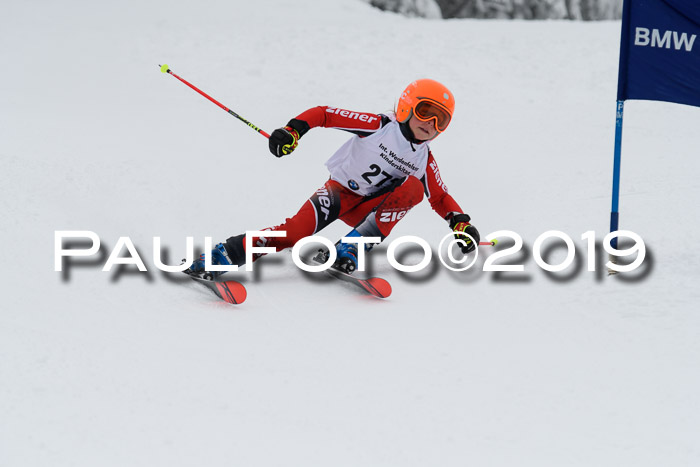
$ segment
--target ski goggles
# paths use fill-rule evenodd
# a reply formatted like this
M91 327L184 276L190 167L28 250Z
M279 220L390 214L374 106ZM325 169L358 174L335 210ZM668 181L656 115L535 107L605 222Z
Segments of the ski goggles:
M444 132L451 120L451 114L445 107L433 101L422 99L416 105L414 109L414 114L420 121L429 121L434 119L435 126L438 132Z

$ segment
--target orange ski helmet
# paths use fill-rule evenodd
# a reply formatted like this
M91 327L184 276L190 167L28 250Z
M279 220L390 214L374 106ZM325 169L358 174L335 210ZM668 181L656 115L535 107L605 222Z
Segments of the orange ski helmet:
M444 132L451 120L455 106L455 102L453 94L443 84L431 79L420 79L409 84L402 94L399 100L396 111L396 118L400 123L407 122L412 115L415 115L419 120L424 121L434 120L435 127L439 133Z

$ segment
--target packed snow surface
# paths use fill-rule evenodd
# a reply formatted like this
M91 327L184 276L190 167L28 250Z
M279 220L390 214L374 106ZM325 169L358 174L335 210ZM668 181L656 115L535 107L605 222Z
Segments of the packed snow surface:
M631 101L625 105L620 227L638 233L648 249L640 270L608 278L601 253L594 272L588 271L589 244L581 235L593 230L599 251L609 223L620 22L582 23L411 19L379 11L358 0L219 2L161 1L67 2L5 2L0 20L0 162L0 234L4 251L0 321L0 465L7 466L503 466L690 466L699 464L700 258L695 242L700 198L700 109L667 103ZM324 162L350 135L338 130L313 129L289 158L273 158L264 138L158 68L164 64L268 133L311 106L325 105L369 112L389 112L409 81L426 76L446 83L458 99L450 129L431 144L445 183L483 235L507 229L523 238L523 250L496 263L524 264L524 272L483 272L484 262L495 250L483 247L475 266L465 273L450 272L435 258L421 272L401 273L388 264L386 245L407 234L425 239L435 251L449 228L423 201L372 254L370 269L391 282L395 293L386 301L364 296L346 284L301 272L288 251L262 259L252 272L231 273L248 287L248 301L237 307L220 302L186 278L160 272L153 261L153 237L161 237L165 261L175 265L185 254L186 236L197 244L281 223L328 178ZM548 274L534 261L536 238L552 229L567 234L576 245L575 262L562 272ZM54 271L55 231L92 231L102 239L100 255L69 261L63 273ZM130 237L149 272L130 266L100 271L121 237ZM549 239L548 263L558 264L566 258L563 240ZM350 229L339 221L321 233L333 243ZM406 247L399 255L406 265L420 262L422 251Z

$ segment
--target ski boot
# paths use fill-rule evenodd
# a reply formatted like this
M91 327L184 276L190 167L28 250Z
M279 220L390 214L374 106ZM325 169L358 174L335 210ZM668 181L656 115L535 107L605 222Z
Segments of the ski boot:
M337 257L335 262L332 267L335 269L348 274L352 274L357 269L358 261L358 243L344 243L340 241L335 245L336 249ZM362 235L356 230L354 229L345 236L347 237L359 237ZM366 245L366 251L370 250L372 246Z
M195 260L189 268L184 271L184 273L193 276L208 280L212 280L225 272L223 271L205 271L205 255L201 254L199 259ZM213 249L211 255L212 265L233 265L223 243L218 243Z

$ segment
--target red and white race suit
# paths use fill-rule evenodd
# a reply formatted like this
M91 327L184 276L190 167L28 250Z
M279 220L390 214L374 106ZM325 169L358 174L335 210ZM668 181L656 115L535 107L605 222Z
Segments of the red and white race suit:
M298 240L316 233L339 218L354 228L374 214L373 222L383 237L387 236L399 220L426 195L433 209L444 219L463 211L448 192L427 142L410 142L410 135L404 135L399 124L392 115L357 112L319 105L304 112L295 118L307 123L310 128L321 127L345 130L355 135L339 148L326 163L331 178L308 199L297 213L282 224L264 230L287 231L286 237L256 237L252 243L257 246L275 247L277 251L292 247ZM244 235L227 239L227 250L241 251L245 242Z
M326 163L332 179L356 193L365 196L373 195L396 180L411 176L418 178L424 185L425 192L434 210L444 219L449 213L462 213L461 208L451 196L441 178L437 164L430 150L428 142L418 144L412 143L402 134L399 124L392 115L373 114L356 112L330 107L321 106L310 109L299 115L296 119L306 121L311 128L317 127L334 128L349 131L357 135L342 145Z

